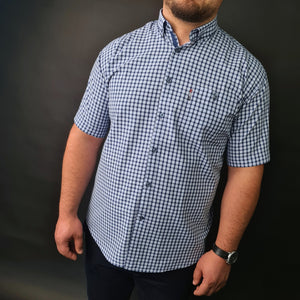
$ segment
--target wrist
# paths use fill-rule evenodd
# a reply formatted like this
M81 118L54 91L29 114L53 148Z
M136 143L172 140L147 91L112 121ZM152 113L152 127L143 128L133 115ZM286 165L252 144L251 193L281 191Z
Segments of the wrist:
M216 243L214 243L212 249L212 250L216 255L225 260L226 263L230 265L235 263L236 262L238 258L238 254L237 250L229 251L227 251L217 246Z
M59 212L59 214L58 218L61 219L69 219L78 218L77 211L61 211L63 212Z
M76 218L78 215L78 209L77 205L70 205L67 201L63 200L65 201L60 200L59 211L59 218Z
M238 242L233 240L234 239L228 240L230 239L225 240L224 238L219 238L217 237L214 244L216 245L225 251L228 252L236 251L238 248Z

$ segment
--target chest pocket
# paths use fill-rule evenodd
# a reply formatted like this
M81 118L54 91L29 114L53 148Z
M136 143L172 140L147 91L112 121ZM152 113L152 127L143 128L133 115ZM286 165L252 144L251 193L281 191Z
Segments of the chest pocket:
M215 144L222 137L226 139L230 131L230 121L234 117L228 111L224 102L221 98L219 93L209 88L200 86L192 90L187 91L185 96L177 102L174 114L174 118L177 134L186 141L196 145L201 141L206 143Z

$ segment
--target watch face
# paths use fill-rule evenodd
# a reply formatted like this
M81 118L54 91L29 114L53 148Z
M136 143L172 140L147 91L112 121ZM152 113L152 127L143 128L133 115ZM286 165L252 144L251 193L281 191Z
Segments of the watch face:
M229 254L227 259L227 263L229 264L232 264L236 262L238 257L238 252L234 251L230 253Z

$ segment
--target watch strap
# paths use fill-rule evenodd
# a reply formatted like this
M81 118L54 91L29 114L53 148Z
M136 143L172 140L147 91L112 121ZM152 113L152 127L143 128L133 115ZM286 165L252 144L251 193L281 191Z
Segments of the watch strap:
M215 253L216 254L222 258L226 260L227 260L229 253L223 250L217 246L216 245L214 242L212 249Z

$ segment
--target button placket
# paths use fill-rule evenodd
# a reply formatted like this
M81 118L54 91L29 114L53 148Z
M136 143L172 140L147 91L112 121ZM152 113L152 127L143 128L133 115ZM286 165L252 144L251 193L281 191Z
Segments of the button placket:
M160 128L163 120L166 116L165 110L167 109L166 104L166 100L168 96L170 85L173 81L173 77L166 74L173 74L168 72L173 69L174 52L170 48L171 52L169 52L170 58L168 65L165 71L165 80L160 97L159 103L157 107L158 112L155 119L155 123L153 127L153 131L151 135L150 148L144 179L145 179L142 190L143 190L142 194L143 194L141 202L139 207L139 211L137 215L137 221L144 221L147 217L147 211L145 211L145 207L143 203L147 197L147 194L151 192L154 182L151 181L152 177L153 170L155 167L155 161L156 163L155 157L159 152L159 145L155 145L155 141L161 140L159 136L163 133ZM158 135L158 139L156 139L156 135Z

